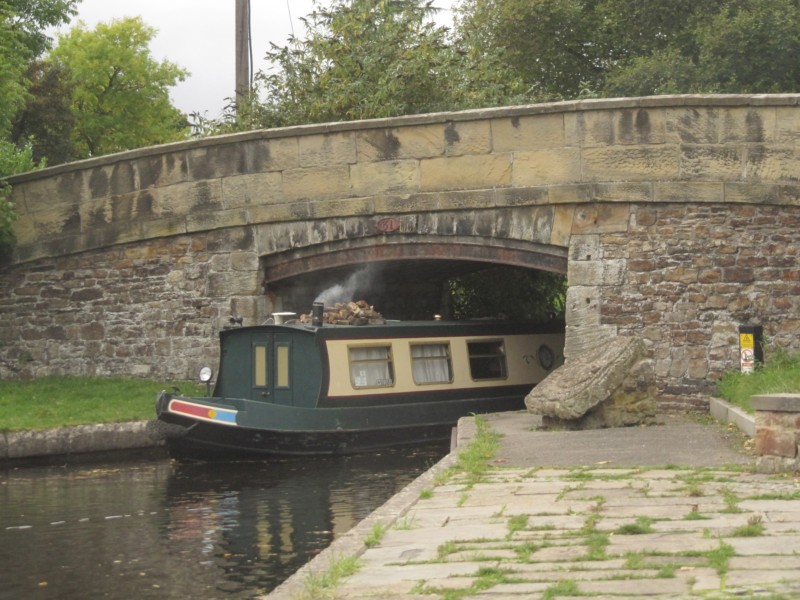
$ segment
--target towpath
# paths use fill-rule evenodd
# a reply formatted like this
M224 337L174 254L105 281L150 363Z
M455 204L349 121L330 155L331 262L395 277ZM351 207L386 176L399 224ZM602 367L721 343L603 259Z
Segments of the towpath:
M756 474L742 435L719 425L677 416L662 417L662 424L650 427L574 432L536 432L537 418L526 413L489 415L490 428L503 436L489 472L478 484L470 485L463 476L448 470L457 462L453 452L268 596L270 600L313 598L415 600L475 598L489 600L573 598L800 598L800 477ZM474 419L463 419L459 425L459 446L467 444L476 432ZM357 570L329 585L335 569L347 566L357 557Z

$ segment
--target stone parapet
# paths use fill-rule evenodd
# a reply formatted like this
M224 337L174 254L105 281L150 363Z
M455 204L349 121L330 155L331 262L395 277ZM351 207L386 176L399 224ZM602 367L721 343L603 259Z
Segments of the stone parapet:
M793 472L800 471L800 394L771 394L754 396L749 400L756 411L755 451L759 456L757 467L759 471L764 473Z

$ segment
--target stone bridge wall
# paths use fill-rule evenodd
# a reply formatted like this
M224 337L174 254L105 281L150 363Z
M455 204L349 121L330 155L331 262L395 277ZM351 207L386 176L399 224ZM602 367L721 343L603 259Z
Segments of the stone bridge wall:
M800 95L773 96L688 96L571 102L252 132L152 148L57 167L13 178L19 244L14 264L3 269L0 281L0 378L59 373L124 373L162 377L191 377L200 364L215 360L216 330L231 312L257 322L273 308L264 292L270 281L314 268L390 259L440 258L482 260L569 273L567 360L615 335L638 335L647 343L664 397L707 390L721 373L738 366L737 329L742 322L762 323L771 349L800 349L800 190L799 185Z

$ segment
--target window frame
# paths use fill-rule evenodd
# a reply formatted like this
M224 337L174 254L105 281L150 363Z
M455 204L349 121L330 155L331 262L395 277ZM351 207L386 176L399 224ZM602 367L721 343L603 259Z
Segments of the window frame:
M411 363L412 379L415 386L451 384L454 382L454 374L452 362L452 354L450 340L438 342L413 342L409 343L409 350ZM424 360L424 362L433 361L446 365L447 379L440 379L428 381L418 381L415 366ZM414 349L425 347L443 347L444 353L440 355L428 356L414 356Z
M503 338L494 338L490 339L479 339L467 340L467 352L471 379L476 382L491 381L500 381L508 379L508 368L505 341ZM485 368L487 371L491 369L492 360L496 361L500 368L498 376L484 376L476 377L476 364L472 361L479 361L485 364ZM488 345L495 345L499 352L487 352L477 353L472 351L472 346L477 344Z
M359 344L347 346L349 379L352 388L356 390L373 389L384 389L396 387L396 375L394 367L393 352L393 348L391 343L381 343L379 344ZM361 364L371 365L380 364L385 364L389 383L385 384L373 384L357 385L354 369L354 366ZM386 349L386 356L379 358L353 358L352 351L365 350L371 349Z

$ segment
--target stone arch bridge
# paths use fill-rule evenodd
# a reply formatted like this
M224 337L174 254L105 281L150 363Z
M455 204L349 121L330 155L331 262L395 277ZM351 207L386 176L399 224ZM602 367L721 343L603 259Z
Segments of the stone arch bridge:
M693 402L691 394L707 392L722 372L739 367L738 326L749 322L764 326L768 354L778 348L800 349L800 95L758 96L676 96L567 102L257 131L154 147L60 166L12 178L18 244L12 263L2 268L0 283L0 378L68 373L190 378L201 364L216 360L216 330L233 313L258 323L274 310L306 311L325 279L339 280L358 266L382 264L389 272L378 309L390 316L392 298L435 312L442 276L491 262L568 274L566 361L619 335L643 339L663 402Z

